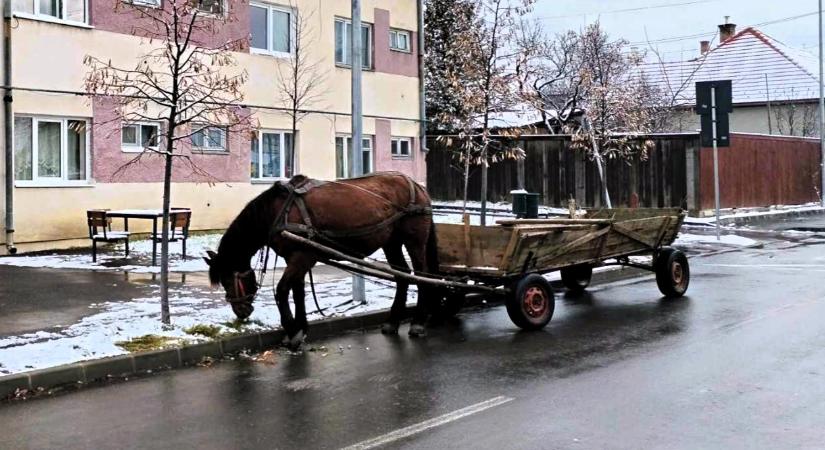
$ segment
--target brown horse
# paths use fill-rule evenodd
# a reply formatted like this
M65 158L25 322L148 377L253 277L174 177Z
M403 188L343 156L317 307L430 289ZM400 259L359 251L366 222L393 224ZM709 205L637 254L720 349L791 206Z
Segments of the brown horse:
M350 255L363 258L382 248L390 266L410 272L401 247L407 248L415 273L433 273L438 270L437 249L430 199L425 189L404 174L393 172L385 172L359 178L328 182L309 179L300 175L287 182L278 182L248 203L230 225L220 242L217 253L208 252L209 275L213 285L221 284L236 315L243 320L253 313L252 303L258 288L256 276L249 263L257 251L268 246L288 263L276 288L275 297L283 326L292 347L297 347L306 336L307 328L304 285L306 273L318 262L329 258L283 237L280 231L287 230L308 237ZM437 290L420 284L416 309L409 332L410 336L426 335L425 322L435 306ZM382 328L383 333L396 333L404 314L409 281L396 279L397 287L389 318ZM291 289L295 306L295 318L290 310L288 300Z

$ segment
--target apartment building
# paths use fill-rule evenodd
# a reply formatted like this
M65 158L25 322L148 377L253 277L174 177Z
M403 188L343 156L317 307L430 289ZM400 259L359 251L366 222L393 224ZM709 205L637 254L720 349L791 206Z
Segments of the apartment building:
M14 245L22 251L86 244L85 210L96 208L160 208L163 166L161 158L149 159L129 171L118 171L157 131L158 123L119 123L112 127L112 102L83 94L84 78L90 69L82 63L87 55L119 62L124 67L134 63L150 43L132 34L137 20L133 5L118 7L118 0L11 0L10 32L14 170L4 176L13 176ZM205 128L186 142L192 157L213 179L177 167L173 174L172 205L193 208L193 229L223 229L246 202L278 180L299 172L315 178L334 179L346 176L351 140L350 0L199 0L198 7L206 13L231 18L214 37L216 41L238 39L246 43L234 56L249 77L244 89L244 103L256 122L255 132L234 133L219 126ZM420 139L419 29L420 2L413 0L362 0L363 93L364 123L363 164L366 171L399 170L424 183L426 167ZM295 11L312 12L308 25L313 38L304 50L317 63L324 82L312 112L300 122L295 137L291 132L291 118L280 109L284 106L276 74L294 55ZM142 8L164 8L163 0L139 0ZM6 253L5 234L0 239L0 254ZM295 142L294 159L286 150Z

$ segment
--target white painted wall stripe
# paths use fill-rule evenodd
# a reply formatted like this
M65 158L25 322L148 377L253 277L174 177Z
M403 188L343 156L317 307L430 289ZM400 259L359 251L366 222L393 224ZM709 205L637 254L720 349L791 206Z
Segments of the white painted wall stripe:
M432 428L440 426L509 402L514 398L499 396L490 399L410 426L396 430L386 434L345 447L343 450L365 450L375 448L422 432Z

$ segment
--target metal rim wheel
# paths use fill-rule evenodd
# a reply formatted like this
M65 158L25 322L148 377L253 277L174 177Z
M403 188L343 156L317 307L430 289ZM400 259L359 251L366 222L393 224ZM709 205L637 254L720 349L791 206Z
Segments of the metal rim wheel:
M548 281L542 276L535 274L530 274L516 282L507 298L506 306L508 314L513 323L525 330L537 330L543 328L551 319L554 312L555 302L553 291Z
M657 284L661 293L667 297L672 298L680 297L684 295L688 288L690 279L690 270L687 258L681 251L670 248L665 248L656 257L654 264L656 275Z
M578 265L567 267L560 270L562 283L570 291L577 293L583 292L590 284L592 276L592 266L588 264L581 264Z

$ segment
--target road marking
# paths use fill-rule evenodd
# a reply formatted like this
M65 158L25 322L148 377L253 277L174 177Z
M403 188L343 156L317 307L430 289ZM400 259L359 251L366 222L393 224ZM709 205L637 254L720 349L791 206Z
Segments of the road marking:
M729 267L733 268L750 267L775 268L818 268L825 269L825 265L819 264L701 264L701 266L710 267Z
M393 431L389 433L345 447L343 450L364 450L378 447L422 432L460 419L512 401L513 398L503 396L499 396L490 399L413 425Z

